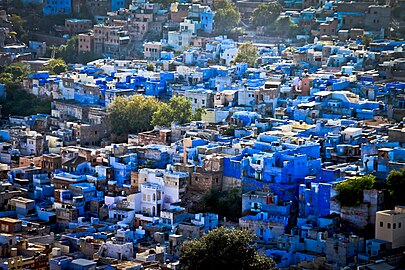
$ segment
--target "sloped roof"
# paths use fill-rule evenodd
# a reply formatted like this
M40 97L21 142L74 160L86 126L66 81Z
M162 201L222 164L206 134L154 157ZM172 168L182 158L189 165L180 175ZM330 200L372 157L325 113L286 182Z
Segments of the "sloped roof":
M62 165L68 167L77 167L77 166L86 162L86 159L84 157L78 156L76 157L71 159L63 163Z

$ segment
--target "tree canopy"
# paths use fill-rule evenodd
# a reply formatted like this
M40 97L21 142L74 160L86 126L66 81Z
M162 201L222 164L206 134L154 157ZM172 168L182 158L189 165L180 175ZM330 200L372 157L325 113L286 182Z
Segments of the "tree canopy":
M168 103L162 103L152 118L152 125L157 126L169 126L173 122L177 122L181 124L187 123L193 120L193 113L191 103L190 101L181 96L176 97L172 97Z
M364 34L362 37L362 44L367 48L369 48L370 45L373 41L372 36L368 34Z
M78 49L77 51L78 43L78 36L76 35L77 36L73 36L69 39L68 40L65 45L61 45L56 52L58 57L62 58L65 62L70 63L71 63L75 62L78 54Z
M70 38L65 44L56 49L56 56L63 59L66 63L78 63L87 64L87 63L100 58L103 56L97 54L93 52L82 52L78 53L78 36L76 35Z
M153 114L157 111L160 105L158 100L153 97L146 97L142 95L135 95L129 98L123 97L117 97L113 102L108 109L109 109L111 116L112 123L112 127L115 132L119 134L123 134L133 132L139 132L147 130L153 127L151 124Z
M176 2L176 0L151 0L151 3L156 3L160 4L162 8L166 9L170 8L171 4Z
M155 126L169 126L173 121L182 124L195 120L198 116L192 112L191 102L182 97L172 97L168 103L158 101L155 97L146 97L142 95L135 95L129 98L123 97L117 97L109 107L108 109L111 115L113 129L117 134L136 133L152 129Z
M279 16L274 23L269 26L264 28L264 30L267 35L284 36L294 37L298 32L298 25L293 22L290 17L284 16Z
M246 63L251 67L253 67L255 65L257 58L258 49L254 44L250 42L247 42L243 44L238 48L238 52L237 55L235 59L235 62L240 63Z
M12 14L9 18L10 22L12 23L12 27L13 31L15 31L17 35L16 36L19 41L26 43L28 43L28 36L24 26L26 22L23 18L15 14Z
M29 71L29 66L21 63L15 63L11 65L6 67L2 66L0 68L0 83L8 85L12 85L21 83L24 77L28 75Z
M250 18L250 22L255 26L268 26L272 24L279 16L283 9L280 3L278 2L271 2L267 4L261 4L255 9L254 10L251 17Z
M227 34L240 23L240 19L241 19L240 13L236 10L236 6L232 3L226 0L223 0L219 1L215 1L214 4L215 11L214 22L214 29L216 34Z
M6 94L7 98L0 101L2 109L2 114L6 117L10 115L19 115L26 116L35 114L40 113L44 113L49 114L51 110L51 99L38 99L35 95L27 93L20 85L14 84L12 85L7 85L6 90Z
M253 240L255 235L251 232L246 230L229 229L221 227L214 230L202 236L202 238L198 240L193 240L185 242L182 247L182 254L180 260L186 270L210 269L214 270L219 269L231 269L235 270L242 269L246 270L248 269L265 270L274 269L275 265L274 261L269 258L258 255L257 251L255 249Z
M48 63L48 64L44 66L44 70L46 70L53 74L60 74L67 71L67 66L64 60L59 58L57 59L51 59Z
M215 213L223 217L226 217L236 222L242 215L241 211L242 207L242 193L241 188L237 187L239 188L235 188L225 191L220 191L216 189L212 189L204 196L203 201L203 208L205 208L200 210Z
M336 190L339 192L336 198L342 206L354 206L358 205L362 202L363 198L363 190L373 189L376 183L376 178L372 175L364 175L366 176L357 177L340 183L336 186Z
M9 115L20 115L25 116L34 114L39 113L50 113L51 107L51 100L46 98L42 99L39 99L34 95L28 93L21 87L21 83L24 77L26 77L29 73L29 66L21 63L16 63L6 67L0 65L0 83L5 84L6 86L6 98L0 100L1 107L3 115L7 117Z
M405 189L405 169L401 169L403 170L397 171L395 170L391 171L386 180L386 183L388 187L388 190L390 193L392 201L395 205L405 205L405 195L404 197L403 192Z
M232 2L231 2L228 0L214 0L213 5L214 10L216 10L230 8L232 7Z

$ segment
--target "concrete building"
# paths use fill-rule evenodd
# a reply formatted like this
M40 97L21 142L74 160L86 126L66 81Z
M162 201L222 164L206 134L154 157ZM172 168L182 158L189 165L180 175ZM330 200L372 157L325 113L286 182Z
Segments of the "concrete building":
M94 49L94 34L90 33L86 33L88 34L79 34L78 37L78 51L79 53L84 52L92 52Z
M394 210L390 210L378 211L376 214L376 220L375 235L376 239L384 240L392 243L392 248L397 248L405 246L405 228L404 230L405 222L405 207L397 206Z
M148 60L158 60L160 59L162 50L163 44L162 42L146 42L143 44L144 48L144 58Z
M73 35L86 32L90 30L93 26L93 22L91 20L87 19L66 19L65 22L65 28L69 35Z

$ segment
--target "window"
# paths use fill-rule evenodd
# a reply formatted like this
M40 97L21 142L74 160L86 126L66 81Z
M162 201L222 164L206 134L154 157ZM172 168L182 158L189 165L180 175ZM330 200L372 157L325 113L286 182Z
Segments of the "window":
M402 223L400 221L398 224L398 228L401 228Z
M380 222L380 227L383 227L383 222Z
M396 223L393 223L393 229L396 229Z
M387 223L387 228L390 229L391 227L391 223Z

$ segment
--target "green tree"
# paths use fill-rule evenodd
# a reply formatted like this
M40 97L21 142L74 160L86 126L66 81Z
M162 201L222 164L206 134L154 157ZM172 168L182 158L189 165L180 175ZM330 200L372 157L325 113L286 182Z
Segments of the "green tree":
M164 9L166 9L170 8L171 4L176 2L176 0L152 0L149 2L153 3L157 3L161 5L160 6Z
M405 197L403 193L405 189L405 170L404 168L399 171L394 170L390 172L386 180L386 183L388 187L388 191L389 191L392 198L392 201L394 205L405 205Z
M123 97L117 97L109 107L108 110L111 116L113 130L118 134L122 134L136 132L140 132L148 130L154 127L151 125L152 117L162 104L157 100L153 97L147 97L140 95L135 95L129 98Z
M235 62L240 63L246 63L251 67L253 67L255 65L257 58L258 49L254 44L250 42L247 42L243 44L238 48L238 52L237 55L235 59Z
M7 72L11 74L12 74L13 80L16 81L21 79L24 74L24 71L22 66L16 65L12 65L7 68L6 71Z
M0 82L1 84L5 84L7 86L13 85L17 83L13 80L13 74L7 72L3 72L1 73L0 74Z
M216 189L212 189L204 196L203 201L203 208L205 208L200 210L202 211L211 212L227 218L233 221L237 221L242 215L241 211L242 207L242 193L241 188L237 187L226 191L220 191Z
M292 21L290 17L284 16L279 16L272 24L264 28L264 32L268 35L283 36L295 37L297 34L299 30L297 25Z
M21 83L24 77L28 75L29 71L29 66L18 62L6 67L2 66L0 66L0 83L5 84L10 86L13 85L17 85Z
M26 116L39 113L44 113L49 114L51 110L51 99L39 99L34 95L28 93L19 85L15 83L7 84L6 90L6 94L7 98L0 101L0 104L2 108L2 113L4 116L13 115L19 115ZM4 73L8 75L13 76L9 73Z
M280 3L276 1L277 2L271 2L267 4L261 4L255 9L254 10L251 17L250 16L250 21L253 26L268 26L272 24L279 16L283 9Z
M168 103L163 103L152 117L152 125L157 126L169 126L173 122L177 122L180 124L189 123L193 118L193 113L192 109L191 102L182 96L172 97Z
M233 3L227 0L214 0L213 5L214 10L224 9L231 8L232 8Z
M80 52L77 57L77 62L82 64L86 64L92 61L102 58L102 56L97 54L93 52Z
M61 58L67 63L76 63L78 59L78 36L76 35L74 36L73 36L69 39L68 40L65 45L61 45L58 49L56 53L57 57Z
M202 120L202 116L207 113L206 112L205 108L200 107L196 109L194 114L192 118L192 121L200 121Z
M153 63L148 63L146 66L147 71L154 71L155 66L154 65Z
M364 175L366 176L357 177L350 179L338 184L335 189L339 192L336 198L342 206L354 206L358 205L362 202L363 198L363 190L374 189L376 182L376 178L372 175Z
M188 241L184 243L181 249L182 253L180 260L185 270L189 270L210 269L214 270L231 269L235 270L242 269L246 270L248 269L265 270L274 269L275 265L274 261L269 258L258 255L253 240L255 236L253 233L247 230L229 229L221 227L212 231L207 234L203 235L201 239Z
M240 13L236 10L236 6L227 1L222 1L221 8L216 9L214 17L214 29L216 34L227 34L240 23L240 19L241 19Z
M48 63L44 68L44 70L48 70L50 73L55 74L59 74L67 71L67 66L64 60L59 58L57 59L51 59Z
M373 41L372 37L370 37L372 36L368 34L364 34L362 37L362 44L367 48L369 48L370 45Z
M25 20L19 16L15 14L13 14L9 17L9 21L11 22L13 30L17 33L17 39L21 41L21 42L28 43L28 37L25 26Z

